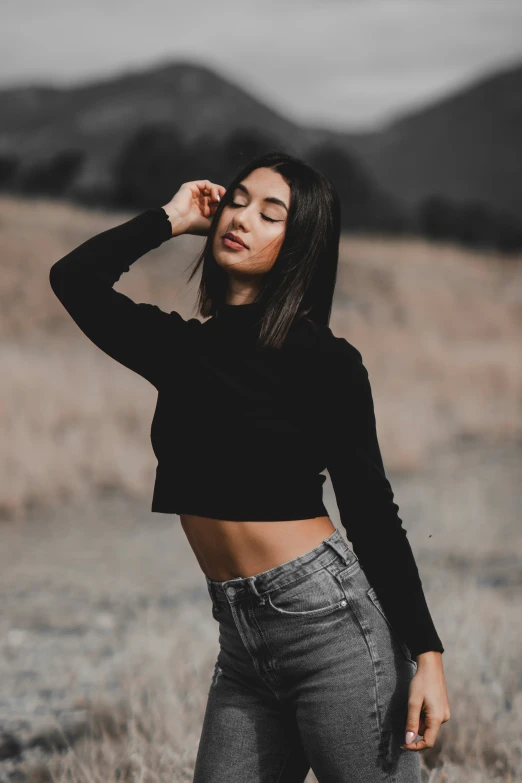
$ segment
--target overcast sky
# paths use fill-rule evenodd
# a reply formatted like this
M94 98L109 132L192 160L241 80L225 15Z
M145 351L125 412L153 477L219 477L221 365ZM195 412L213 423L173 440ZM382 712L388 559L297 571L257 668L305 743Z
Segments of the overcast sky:
M71 85L181 58L206 64L295 120L346 130L375 127L402 112L431 101L479 76L522 61L522 0L233 0L139 0L84 0L3 0L0 30L0 87L25 84Z

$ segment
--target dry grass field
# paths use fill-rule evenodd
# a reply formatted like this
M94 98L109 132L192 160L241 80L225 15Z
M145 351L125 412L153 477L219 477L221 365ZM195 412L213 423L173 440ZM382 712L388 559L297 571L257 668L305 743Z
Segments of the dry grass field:
M133 216L87 211L71 205L1 197L0 202L0 377L0 512L1 518L0 579L3 611L0 620L0 783L93 783L190 781L218 640L204 579L176 517L149 512L155 463L148 437L156 390L90 344L52 294L48 280L50 266L82 241ZM419 567L432 614L446 649L443 657L452 713L434 748L421 754L424 783L474 783L522 780L522 637L520 614L522 587L521 475L522 457L522 260L408 240L344 237L332 329L361 349L372 380L382 452ZM138 301L149 301L192 318L195 287L186 285L186 271L201 245L201 238L180 236L138 261L116 287ZM340 525L329 479L325 486L325 502L336 525Z

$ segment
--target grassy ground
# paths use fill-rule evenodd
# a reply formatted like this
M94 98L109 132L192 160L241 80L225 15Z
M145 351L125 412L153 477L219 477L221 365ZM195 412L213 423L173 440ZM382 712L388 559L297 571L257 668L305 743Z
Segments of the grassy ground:
M217 628L202 575L176 516L151 514L146 503L111 493L78 505L64 505L50 515L28 517L22 522L4 524L0 569L4 610L1 623L0 679L3 683L0 720L4 733L3 776L13 774L19 783L41 779L107 783L123 780L190 781L213 665L218 651ZM496 540L491 532L493 491L517 496L522 455L520 449L502 447L481 449L463 443L451 455L440 453L425 474L393 481L435 621L445 646L444 663L453 715L441 729L436 747L421 754L427 781L520 781L522 694L520 675L522 636L519 619L522 588L522 539L515 504L498 505L495 514ZM324 499L338 525L329 480Z
M90 345L53 296L47 279L51 264L85 239L131 216L106 216L65 205L0 198L0 373L2 377L0 405L0 585L3 609L0 619L0 783L145 781L151 783L190 781L218 641L205 584L177 517L149 513L155 464L148 436L156 397L154 389ZM521 563L522 365L519 358L522 323L522 263L422 243L343 238L337 299L331 326L361 349L372 379L381 447L443 645L452 718L442 727L436 747L421 754L425 782L476 783L522 780ZM117 288L134 298L194 316L182 274L202 243L198 238L181 237L137 263ZM337 526L339 522L329 480L324 500Z

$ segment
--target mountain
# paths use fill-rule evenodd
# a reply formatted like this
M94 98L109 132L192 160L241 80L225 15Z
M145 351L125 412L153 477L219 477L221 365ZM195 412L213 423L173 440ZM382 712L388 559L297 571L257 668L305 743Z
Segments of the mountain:
M210 136L215 143L221 141L238 128L251 128L266 133L276 145L292 146L296 154L301 154L321 133L314 133L287 119L207 67L180 61L74 87L19 87L0 90L0 155L11 154L22 160L26 168L45 161L63 150L82 150L87 158L76 189L99 187L110 184L112 165L123 147L143 125L173 127L180 142L192 142L200 136Z
M204 66L180 60L75 87L24 87L0 89L0 181L3 162L12 154L25 170L60 153L71 153L72 161L64 161L64 167L73 166L75 150L82 160L71 192L111 190L116 160L125 146L143 125L162 127L182 144L206 138L210 144L220 144L238 130L255 131L286 151L304 157L317 145L330 145L349 154L369 175L369 179L407 209L417 207L423 199L434 194L462 202L477 200L520 219L522 215L522 64L483 78L441 100L399 118L376 132L342 133L321 128L305 127L288 119L225 78Z
M460 202L480 200L494 208L522 219L522 64L481 79L422 109L403 116L376 133L354 134L339 140L345 148L357 151L378 183L407 206L416 206L424 198L436 194Z

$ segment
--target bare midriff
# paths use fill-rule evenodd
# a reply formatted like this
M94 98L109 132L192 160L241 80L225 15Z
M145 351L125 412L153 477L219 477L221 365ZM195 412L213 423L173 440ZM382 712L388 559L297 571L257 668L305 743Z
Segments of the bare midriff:
M244 578L257 574L298 557L314 548L335 531L335 527L328 515L308 519L281 521L232 521L185 514L180 514L180 521L202 571L210 579L217 581L225 581L232 578L240 577Z

